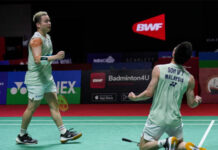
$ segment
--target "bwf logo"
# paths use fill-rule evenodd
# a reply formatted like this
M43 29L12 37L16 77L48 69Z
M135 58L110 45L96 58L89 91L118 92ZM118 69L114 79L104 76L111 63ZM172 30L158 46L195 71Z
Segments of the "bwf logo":
M22 95L23 95L27 93L27 91L26 87L22 87L23 83L24 82L15 82L13 83L17 86L16 87L12 87L10 92L11 92L12 95L14 95L18 93L19 90Z
M157 23L153 24L151 23L149 24L138 24L137 27L136 31L150 31L148 30L153 31L158 31L159 29L163 27L163 23Z
M161 15L156 16L134 24L132 28L134 33L140 34L151 37L162 40L165 40L165 14L161 14Z

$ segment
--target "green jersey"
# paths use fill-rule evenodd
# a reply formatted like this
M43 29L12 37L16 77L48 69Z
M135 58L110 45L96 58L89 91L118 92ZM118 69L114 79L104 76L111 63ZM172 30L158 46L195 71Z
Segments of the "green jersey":
M34 59L31 47L29 45L28 50L29 54L28 59L28 70L26 73L25 80L25 84L38 85L40 85L48 83L48 82L53 80L51 64L51 62L50 61L47 65L37 64L34 61ZM39 32L35 32L32 38L30 39L37 38L41 38L42 42L42 49L41 56L47 56L52 55L53 50L52 45L52 43L49 35L47 34L46 33L46 37L42 36Z
M177 126L182 123L180 111L181 104L184 93L187 91L188 85L190 78L190 73L181 66L176 64L170 63L171 64L159 65L158 66L160 73L159 80L155 91L154 94L152 105L149 115L148 119L157 125L161 125L162 126L166 125L171 126Z

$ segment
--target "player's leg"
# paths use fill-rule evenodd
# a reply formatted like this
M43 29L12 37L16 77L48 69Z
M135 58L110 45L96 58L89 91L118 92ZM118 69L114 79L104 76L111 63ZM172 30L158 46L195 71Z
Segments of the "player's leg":
M199 148L190 142L187 142L187 143L183 141L183 125L182 123L176 127L169 127L166 129L166 133L170 136L174 136L177 137L178 141L178 144L176 150L205 150L207 149Z
M57 94L53 92L53 93L51 92L49 93L45 93L45 98L48 103L48 104L50 108L51 115L59 130L60 131L61 137L60 139L61 143L64 143L68 141L69 140L75 140L82 136L82 133L78 133L75 131L70 130L72 129L68 130L66 129L63 123L61 115L59 109L58 101L57 96Z
M52 82L47 85L47 87L44 96L49 106L50 110L51 116L53 119L60 132L61 136L60 136L61 138L60 139L61 143L64 143L68 141L69 140L75 140L82 136L82 133L77 133L76 131L70 130L72 129L67 130L64 125L62 119L59 109L58 98L57 99L56 87L54 82Z
M167 150L176 150L176 148L178 141L176 137L170 137L165 139L159 140L149 141L145 140L142 136L141 138L140 145L140 150L157 150L164 147Z
M34 101L29 99L28 105L26 109L23 114L22 121L22 123L21 128L23 129L27 129L30 122L32 118L33 113L34 113L40 104L41 101L40 100Z
M32 118L33 113L34 113L40 104L41 100L43 97L43 87L41 86L31 86L27 85L28 94L28 98L29 98L27 107L23 114L21 127L20 134L17 136L16 141L19 144L36 144L38 141L34 139L33 139L28 135L27 130L29 124Z
M139 146L140 150L158 150L159 149L158 142L156 140L152 141L145 140L143 136L142 135Z
M59 109L59 107L57 95L55 92L48 92L50 93L45 93L44 96L49 106L50 111L52 119L53 119L57 127L61 126L62 124L63 126L63 123L61 115Z
M177 143L177 139L174 137L170 137L166 139L159 140L162 135L165 131L165 127L163 127L153 124L148 118L145 125L145 126L143 130L143 133L139 144L140 150L156 150L163 147L168 148L170 150L174 150Z
M206 150L206 148L198 147L192 143L190 142L183 142L179 143L177 150Z

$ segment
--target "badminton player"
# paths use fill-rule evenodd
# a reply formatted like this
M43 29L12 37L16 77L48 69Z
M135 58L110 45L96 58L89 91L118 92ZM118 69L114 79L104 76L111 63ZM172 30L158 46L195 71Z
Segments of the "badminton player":
M190 142L183 142L183 127L180 110L181 105L183 96L185 93L187 97L187 103L191 108L195 108L202 102L202 98L199 96L194 96L194 92L195 82L194 77L182 66L185 62L189 60L192 54L192 44L189 42L182 42L175 47L172 54L172 58L171 63L162 65L155 66L152 72L152 78L146 90L136 96L133 92L130 92L128 96L130 100L134 101L145 100L153 97L152 108L151 106L150 112L145 124L139 146L141 150L155 150L159 149L163 147L167 150L205 150L207 149L197 147ZM163 133L167 133L169 137L165 139L159 140Z
M57 95L57 91L55 83L52 74L51 64L53 60L59 60L63 59L65 55L64 51L59 51L56 55L52 55L53 50L51 41L50 37L47 33L51 30L51 23L50 18L46 12L40 11L33 16L33 20L37 28L37 30L32 37L29 43L28 69L25 78L25 83L27 87L28 93L28 105L24 113L22 118L22 122L20 132L15 140L19 144L37 144L38 142L37 140L32 138L27 132L27 129L30 122L33 114L39 105L42 99L45 98L49 106L51 115L54 121L60 132L60 139L61 143L65 143L69 140L74 140L82 136L82 134L72 130L67 130L63 123L59 110Z

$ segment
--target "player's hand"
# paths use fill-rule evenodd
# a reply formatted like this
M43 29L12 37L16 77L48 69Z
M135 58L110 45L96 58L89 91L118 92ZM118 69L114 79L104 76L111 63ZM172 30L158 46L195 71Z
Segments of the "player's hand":
M57 60L60 60L64 58L65 56L65 52L64 51L60 51L56 54Z
M199 104L198 105L202 102L202 97L201 97L197 95L195 97L195 102Z
M136 100L136 96L134 92L130 92L128 95L128 98L133 101Z

